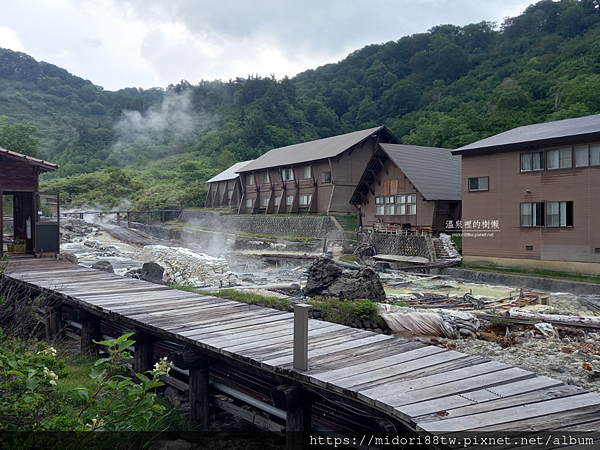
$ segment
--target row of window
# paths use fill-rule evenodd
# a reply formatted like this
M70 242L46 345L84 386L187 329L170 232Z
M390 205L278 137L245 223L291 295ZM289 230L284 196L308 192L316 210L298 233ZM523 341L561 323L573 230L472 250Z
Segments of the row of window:
M281 173L277 172L277 181L290 181L294 180L294 172L292 168L285 168L281 170ZM311 166L303 166L301 170L302 171L303 179L308 179L312 178L312 170ZM327 171L325 172L321 172L321 183L331 183L331 171ZM262 184L270 183L270 177L268 171L264 171L262 174ZM256 181L254 173L250 173L248 177L248 184L252 185L256 184Z
M312 194L304 194L299 196L299 205L304 206L310 205L312 201ZM246 208L253 208L256 198L247 198L246 201ZM286 198L286 205L289 206L293 205L294 195L287 195ZM267 207L269 202L270 197L262 197L261 202L261 207ZM274 206L279 206L281 201L281 196L274 196Z
M591 145L580 145L572 147L566 147L550 150L521 153L521 172L540 171L545 169L550 170L577 167L600 166L600 144L593 144Z
M403 195L385 196L375 197L375 215L416 215L416 194L405 194Z
M573 226L573 201L565 201L561 202L542 202L520 203L520 227L566 227Z

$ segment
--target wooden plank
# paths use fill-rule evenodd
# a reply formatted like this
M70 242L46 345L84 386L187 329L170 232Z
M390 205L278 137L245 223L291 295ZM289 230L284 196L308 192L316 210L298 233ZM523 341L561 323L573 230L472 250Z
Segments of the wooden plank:
M371 344L382 340L393 339L389 336L376 334L365 338L316 350L311 351L309 345L309 366L310 368L311 358L317 356L334 353L353 348ZM267 359L260 361L261 366L272 367L282 364L286 364L292 362L293 357L290 350L290 355L280 357L273 359ZM373 333L363 332L368 335Z
M504 431L512 429L510 423L522 420L530 420L537 417L546 416L555 413L561 413L591 406L596 406L600 405L600 395L593 393L585 393L585 394L545 401L508 408L497 411L490 411L438 422L428 422L421 424L417 424L417 429L425 431L429 433L435 434L473 430L491 426L497 426L505 424Z
M440 412L444 414L451 412L454 409L472 405L476 405L495 400L504 399L509 399L517 395L537 391L543 389L562 386L563 382L547 377L537 377L504 385L493 388L488 388L470 392L468 394L454 395L446 397L404 406L397 408L403 420L410 421L410 419Z
M525 393L518 391L512 397L502 398L497 396L493 399L486 401L476 400L476 396L472 396L470 393L462 396L471 401L471 405L455 408L448 408L435 413L413 417L411 421L413 424L452 419L456 417L460 417L492 410L497 410L509 407L557 398L561 398L584 393L586 391L578 386L568 385L559 386Z
M363 362L358 361L358 364L352 366L317 374L311 376L317 383L326 383L339 380L351 376L358 376L366 372L371 372L374 366L371 361ZM382 368L404 363L408 361L424 358L439 353L446 352L442 349L434 346L428 346L401 353L377 360L377 367Z
M481 375L464 380L453 381L442 385L419 390L414 392L404 392L396 396L393 383L390 384L388 392L381 392L376 396L372 394L366 395L359 391L356 397L364 401L372 403L383 408L391 413L394 409L404 405L445 397L456 394L460 394L508 383L512 381L516 381L534 377L533 373L522 369L512 368L505 370L497 371L487 374Z

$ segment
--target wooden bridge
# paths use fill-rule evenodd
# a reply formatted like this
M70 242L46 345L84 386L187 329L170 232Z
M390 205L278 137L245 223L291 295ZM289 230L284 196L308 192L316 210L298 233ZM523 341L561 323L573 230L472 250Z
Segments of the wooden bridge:
M596 439L594 444L547 441L545 446L501 445L497 448L562 448L585 449L600 448L600 395L518 368L483 358L313 319L308 320L308 370L293 369L293 332L294 314L173 289L56 260L42 259L19 259L10 261L4 280L28 286L61 302L47 313L47 330L51 337L59 332L66 310L76 311L81 327L81 349L94 349L91 339L99 337L100 323L119 324L136 331L134 369L139 372L151 368L161 343L167 342L180 349L174 357L180 372L190 373L187 382L173 378L172 383L189 392L192 418L204 426L209 426L209 385L217 367L222 381L226 379L228 370L251 374L271 382L271 388L263 393L261 401L268 410L281 410L285 429L305 433L288 433L288 448L307 448L308 433L317 429L326 434L322 413L315 414L315 404L328 402L378 420L365 420L348 428L355 432L354 443L384 448L395 448L380 439L412 435L428 448L451 448L465 445L440 444L440 437L472 438L478 436L516 435L526 432L536 436L569 435ZM267 416L252 420L265 428L274 428ZM471 440L471 448L496 448L488 445L475 446Z

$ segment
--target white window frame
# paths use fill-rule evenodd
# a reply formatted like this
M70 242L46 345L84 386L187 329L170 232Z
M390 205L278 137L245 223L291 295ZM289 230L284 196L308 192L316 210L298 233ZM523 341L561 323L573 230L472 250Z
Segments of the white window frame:
M299 197L299 205L305 206L310 205L310 204L312 200L312 194L301 194Z
M281 196L276 196L274 199L274 206L279 206L281 201Z
M253 208L254 206L254 198L247 198L246 201L246 208Z
M248 177L248 184L251 185L255 185L255 180L254 173L250 173Z
M263 197L262 200L262 207L268 207L268 205L270 197Z
M266 171L264 172L263 173L263 183L270 183L270 180L269 173L270 172Z
M375 198L375 215L384 215L385 210L384 209L384 198L385 197L381 196Z
M291 206L293 205L294 195L290 195L286 196L286 206Z

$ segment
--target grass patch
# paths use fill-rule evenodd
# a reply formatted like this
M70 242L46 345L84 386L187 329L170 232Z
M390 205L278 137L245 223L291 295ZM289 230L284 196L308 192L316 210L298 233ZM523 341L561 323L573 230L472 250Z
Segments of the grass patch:
M384 326L384 322L383 318L377 314L376 304L367 299L349 300L344 300L333 298L314 297L305 302L315 307L314 311L319 311L321 318L327 321L350 326L353 320L358 319L362 321L366 320L370 321L378 327Z
M335 219L348 231L354 231L354 232L358 231L357 225L358 223L358 219L356 214L351 214L349 215L334 215Z
M223 298L227 298L235 301L266 307L274 308L282 310L287 310L289 303L288 299L274 297L270 297L257 294L230 289L224 289L219 291L206 293L207 294Z
M459 252L462 251L462 233L452 233L451 236L452 241L455 243Z
M568 280L569 281L584 282L600 284L600 276L595 276L562 272L552 271L544 269L523 269L517 268L497 267L462 264L461 268L485 272L514 274L528 276L547 278Z
M345 254L339 257L339 261L351 264L357 263L360 264L360 258L355 255L351 254Z

